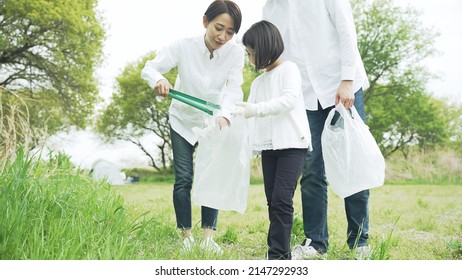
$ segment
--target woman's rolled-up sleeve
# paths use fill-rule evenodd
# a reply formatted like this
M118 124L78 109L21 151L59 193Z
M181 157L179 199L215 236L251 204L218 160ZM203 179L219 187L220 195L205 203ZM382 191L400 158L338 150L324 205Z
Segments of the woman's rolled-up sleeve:
M179 50L179 46L180 42L177 42L161 51L154 59L147 61L144 67L141 72L141 77L146 80L150 87L154 88L157 82L162 79L166 78L162 75L169 71L173 68L177 66L178 62Z

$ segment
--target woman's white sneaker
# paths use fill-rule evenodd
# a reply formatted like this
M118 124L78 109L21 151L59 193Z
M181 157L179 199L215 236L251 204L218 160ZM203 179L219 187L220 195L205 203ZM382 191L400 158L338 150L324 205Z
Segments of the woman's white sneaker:
M209 238L202 240L202 242L200 244L200 248L205 251L208 252L218 254L222 254L223 252L223 251L219 245L211 238Z
M184 253L188 253L192 252L194 247L195 247L196 243L193 237L191 236L190 236L183 239L183 245L182 252Z
M310 246L312 240L307 238L304 245L296 245L292 250L291 255L291 259L293 260L297 260L318 259L323 259L327 258L325 253L323 254L316 250L314 247Z

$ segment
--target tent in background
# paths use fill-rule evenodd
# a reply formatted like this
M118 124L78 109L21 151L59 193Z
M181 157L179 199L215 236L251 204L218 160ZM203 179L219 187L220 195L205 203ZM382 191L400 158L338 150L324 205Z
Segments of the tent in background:
M99 181L105 179L112 185L126 185L125 177L124 173L113 163L103 159L98 159L93 163L91 171L92 178L96 181Z

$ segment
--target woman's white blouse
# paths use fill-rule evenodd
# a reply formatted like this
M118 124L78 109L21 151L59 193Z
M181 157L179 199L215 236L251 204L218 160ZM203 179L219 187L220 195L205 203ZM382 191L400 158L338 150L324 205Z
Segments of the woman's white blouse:
M243 93L241 87L243 80L244 50L232 40L219 49L213 52L213 58L210 60L210 53L205 44L203 35L199 37L180 39L159 53L156 58L147 62L141 73L142 78L153 88L159 80L166 78L162 76L173 68L178 66L178 75L174 86L176 90L222 106L221 111L214 113L214 117L223 116L231 120L230 114L235 111L235 103L243 100ZM199 137L192 132L194 127L203 128L214 120L206 113L176 100L172 100L169 112L170 126L193 146L197 141Z

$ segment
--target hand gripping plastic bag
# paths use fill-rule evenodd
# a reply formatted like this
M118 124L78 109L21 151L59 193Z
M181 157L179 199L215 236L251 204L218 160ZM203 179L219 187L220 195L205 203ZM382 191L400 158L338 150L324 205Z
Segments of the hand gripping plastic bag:
M344 198L363 190L381 186L383 185L385 176L385 160L375 140L369 130L368 126L363 122L356 109L353 106L350 113L340 102L336 109L331 110L326 120L323 132L321 137L322 149L325 167L326 177L333 191L342 198ZM331 124L333 118L336 111L340 114L339 119L333 124Z
M192 200L194 204L222 210L233 210L243 214L246 211L248 191L250 183L250 163L251 153L248 141L247 125L245 119L241 116L236 116L231 125L220 130L218 126L214 126L206 129L197 134L203 134L199 139L195 161L194 176L192 194Z

